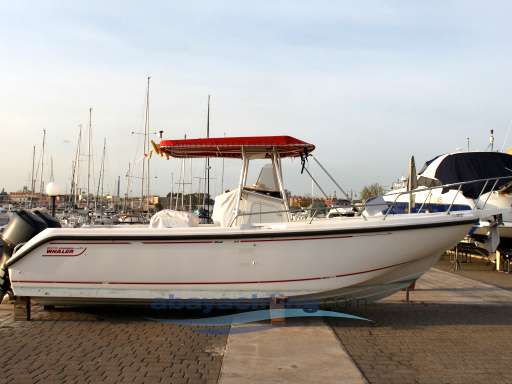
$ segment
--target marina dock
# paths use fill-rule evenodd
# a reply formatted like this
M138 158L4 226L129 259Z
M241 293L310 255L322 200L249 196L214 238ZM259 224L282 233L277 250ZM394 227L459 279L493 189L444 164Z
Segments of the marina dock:
M2 304L0 310L0 334L4 350L0 357L4 382L17 383L53 382L68 383L110 382L115 383L447 383L508 383L512 381L512 371L509 364L512 351L512 289L489 284L493 279L505 281L511 276L490 271L491 267L480 261L464 265L461 273L448 272L449 263L443 259L437 266L422 277L410 295L410 303L405 302L405 292L400 292L378 303L346 311L371 319L372 323L343 319L288 319L284 325L271 325L267 322L236 325L212 332L205 332L208 328L179 325L156 321L151 314L126 308L66 310L60 309L47 311L35 306L32 321L13 321L11 304Z

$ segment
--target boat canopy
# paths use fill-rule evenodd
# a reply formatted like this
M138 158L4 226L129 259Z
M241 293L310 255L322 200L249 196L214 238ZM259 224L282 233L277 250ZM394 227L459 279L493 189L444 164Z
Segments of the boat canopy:
M253 158L272 158L274 151L281 157L295 157L306 156L314 150L315 146L290 136L252 136L248 137L229 137L188 139L174 140L161 140L159 145L155 145L157 153L178 158L202 158L207 157L230 158L238 158L242 159L243 155Z
M500 152L459 152L448 154L440 155L425 163L418 176L418 185L429 187L439 185L491 178L512 176L512 155ZM485 185L485 182L467 184L462 186L461 190L465 197L476 199L482 193L488 192L493 188L494 180ZM494 187L494 190L502 189L510 184L511 179L499 180ZM453 188L458 190L458 185Z

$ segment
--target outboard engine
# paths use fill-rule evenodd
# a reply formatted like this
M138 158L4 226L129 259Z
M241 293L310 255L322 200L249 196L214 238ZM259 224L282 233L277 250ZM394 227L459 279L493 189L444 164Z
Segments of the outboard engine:
M3 248L3 253L0 262L0 299L9 290L10 286L9 278L5 264L12 255L16 247L21 244L25 243L40 232L49 227L49 224L40 216L26 210L20 210L13 214L1 237Z
M48 228L61 228L61 223L54 217L45 211L38 210L34 210L33 213L43 220L46 224L47 224Z

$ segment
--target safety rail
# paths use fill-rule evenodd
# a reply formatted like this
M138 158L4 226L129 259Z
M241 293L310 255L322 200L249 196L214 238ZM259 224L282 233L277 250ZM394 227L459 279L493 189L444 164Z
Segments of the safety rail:
M461 190L463 185L466 185L478 183L484 183L484 184L478 196L475 200L474 209L484 209L492 193L494 192L497 185L500 180L512 180L512 176L502 176L498 177L473 180L455 183L451 183L432 187L417 188L413 190L387 193L386 196L396 196L392 204L388 208L383 218L384 221L395 206L400 196L406 195L410 195L409 201L413 200L411 196L428 191L428 193L420 207L417 213L420 213L427 201L432 196L432 190L441 189L453 189L458 186L457 190L445 214L450 214L452 208ZM494 181L494 182L491 188L487 193L489 193L485 200L483 206L479 208L480 199L490 182ZM365 204L365 206L372 206L372 204ZM383 205L382 204L373 204L376 205Z
M432 194L432 191L438 189L449 189L454 190L454 187L458 187L452 200L445 213L449 215L457 197L461 191L462 186L477 183L484 183L484 184L475 202L473 209L480 209L484 209L491 195L494 191L500 180L508 180L512 181L512 175L510 176L505 176L467 181L447 184L430 187L421 187L413 190L387 193L386 196L396 196L392 203L386 201L374 204L370 203L364 203L363 208L360 212L360 216L365 220L367 219L363 212L367 207L376 206L381 206L386 205L387 209L381 220L386 219L396 205L400 196L409 195L409 202L412 201L412 196L421 193L428 192L419 209L416 213L420 213ZM238 212L230 222L229 227L233 226L239 217L270 214L289 213L294 214L312 212L301 219L308 220L310 225L320 209L317 208L301 208L299 209L291 209L244 213ZM488 193L482 207L479 208L480 198L486 193ZM488 192L484 192L491 181L495 181ZM331 209L337 209L335 207Z

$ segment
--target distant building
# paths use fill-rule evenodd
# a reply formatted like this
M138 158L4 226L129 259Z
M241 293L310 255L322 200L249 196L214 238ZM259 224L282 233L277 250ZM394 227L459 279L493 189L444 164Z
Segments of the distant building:
M9 194L6 192L5 191L4 187L0 193L0 204L5 204L9 203Z
M289 203L290 207L295 208L303 207L307 207L311 205L311 201L312 201L311 197L294 195L289 197Z
M39 193L33 193L29 191L25 190L25 191L12 192L8 194L10 204L21 205L26 205L39 206L43 205L44 206L48 204L48 197Z

